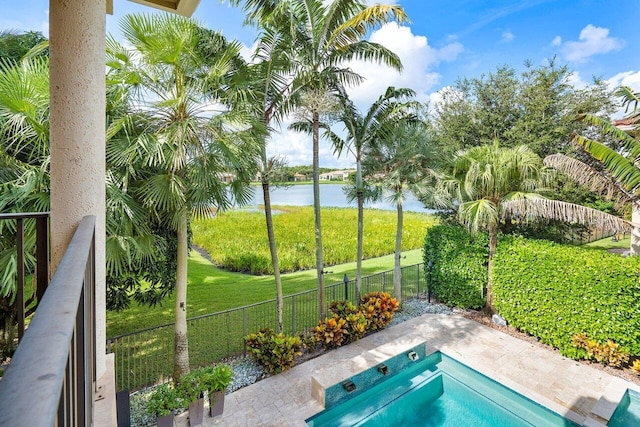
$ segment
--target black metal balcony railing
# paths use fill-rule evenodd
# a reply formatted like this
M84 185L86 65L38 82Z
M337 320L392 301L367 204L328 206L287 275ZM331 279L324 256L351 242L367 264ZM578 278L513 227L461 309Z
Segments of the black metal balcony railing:
M49 275L49 252L48 235L49 213L46 212L42 213L20 213L0 214L0 221L15 221L16 245L16 268L17 272L16 283L15 305L18 324L18 339L21 339L25 330L25 320L32 312L36 307L35 301L39 302L42 298L44 294L48 283ZM25 259L25 222L31 219L35 219L35 233L36 263L34 272L36 287L32 297L28 300L25 299L25 287L27 275ZM26 307L30 307L29 311Z
M0 426L91 426L93 419L93 404L96 380L95 351L95 257L94 253L95 217L87 216L81 222L37 308L35 313L0 383Z

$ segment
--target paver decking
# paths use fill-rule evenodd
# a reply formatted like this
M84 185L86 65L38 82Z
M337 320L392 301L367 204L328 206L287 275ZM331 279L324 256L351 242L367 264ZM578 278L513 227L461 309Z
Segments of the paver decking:
M215 426L306 426L304 420L324 409L312 396L312 375L322 383L334 383L375 365L426 340L428 353L439 350L547 407L585 426L602 426L606 423L627 388L640 391L639 386L564 357L558 354L457 315L435 315L427 314L389 328L299 365L286 372L265 379L226 396L224 414L215 418L205 418L204 427ZM187 426L186 413L178 418L178 426Z

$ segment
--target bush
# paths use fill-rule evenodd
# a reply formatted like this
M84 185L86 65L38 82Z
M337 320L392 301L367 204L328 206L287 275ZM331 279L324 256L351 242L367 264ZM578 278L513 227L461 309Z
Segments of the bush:
M203 371L199 369L197 370L193 370L181 377L177 390L180 397L187 403L196 401L199 398L203 397L204 393L206 390L201 380Z
M269 373L278 373L290 369L295 363L295 357L301 355L302 343L300 338L288 336L283 333L276 334L273 330L267 328L259 330L259 332L247 335L245 339L248 349L257 362L261 364Z
M634 361L632 365L632 369L636 374L640 375L640 359L638 359Z
M367 331L373 331L384 328L392 320L394 313L398 310L399 305L396 299L391 297L390 293L382 292L372 292L361 297L360 311L363 313L366 320L366 327Z
M487 283L488 241L486 235L481 233L474 237L465 229L461 226L443 225L438 225L430 227L425 238L424 247L424 258L425 272L431 285L431 290L440 302L452 307L479 309L484 306L483 290ZM430 260L433 264L430 272L428 271Z
M147 411L148 413L157 417L168 415L182 407L183 401L178 391L172 387L169 383L159 385L152 393L147 404Z
M600 363L619 368L626 364L628 362L629 358L628 354L621 350L620 345L611 340L608 340L603 343L588 339L587 334L583 333L572 336L572 346L585 350L587 359L595 360Z
M214 366L208 366L200 369L201 373L201 383L203 388L208 394L210 396L215 392L220 392L225 391L232 381L233 377L233 370L229 365L223 364L218 364Z
M320 342L325 349L336 348L348 342L347 339L349 335L347 327L347 321L345 318L334 315L333 316L324 320L319 322L314 331L317 341Z
M527 240L523 238L502 239L496 254L493 275L494 306L512 326L536 337L542 342L559 349L563 355L574 358L585 357L585 349L578 350L572 344L572 338L577 334L583 333L596 343L606 343L608 339L618 344L620 350L631 355L640 355L640 284L638 276L640 269L640 257L623 257L600 250L557 244L540 240Z

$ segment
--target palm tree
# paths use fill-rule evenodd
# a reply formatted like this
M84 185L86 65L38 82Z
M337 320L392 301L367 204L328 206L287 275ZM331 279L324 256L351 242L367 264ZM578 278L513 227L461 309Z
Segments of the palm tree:
M434 173L433 167L437 164L438 152L435 140L432 138L425 122L409 115L408 120L399 121L395 130L392 134L378 141L367 151L363 160L363 166L367 179L375 185L381 186L390 201L396 205L397 215L397 222L394 255L394 297L400 302L402 301L401 286L401 267L400 263L402 246L403 214L403 202L407 195L411 193L418 195L424 191L424 187L430 185Z
M500 221L514 218L526 221L540 218L582 222L588 224L598 223L606 227L623 228L628 225L619 218L592 209L555 200L546 199L540 193L545 191L553 176L550 169L545 168L542 161L531 149L524 145L511 148L501 148L496 141L493 145L480 146L456 153L450 170L439 179L436 187L429 199L434 206L457 209L458 219L473 233L487 229L489 238L488 277L486 293L487 309L492 310L492 275L493 260L497 245Z
M356 301L360 299L361 293L361 280L363 249L363 206L365 194L365 187L362 175L362 160L365 150L373 146L379 141L391 135L401 120L408 120L411 114L402 100L415 95L411 89L388 87L386 91L373 103L364 116L360 113L345 93L341 94L340 98L342 107L337 119L344 124L346 135L342 136L328 129L326 135L332 142L335 152L339 157L345 149L351 152L356 161L355 197L357 201L358 216L357 221L356 277L356 289L355 293Z
M306 92L299 102L309 114L303 120L290 126L295 130L308 132L312 135L313 151L314 224L316 248L316 268L318 287L318 313L320 320L325 317L326 308L320 210L319 181L319 133L321 116L341 88L358 83L363 79L344 65L349 60L356 59L379 62L400 70L401 64L398 56L381 45L362 40L370 30L392 20L403 22L407 18L401 6L376 5L367 7L362 0L338 0L328 3L318 0L287 0L278 2L271 0L248 0L244 2L251 11L250 17L263 16L262 22L278 31L286 32L291 43L290 47L296 62L295 76L292 88Z
M234 42L229 43L220 35L201 28L193 20L173 15L128 15L120 22L125 41L132 46L130 51L112 39L108 40L108 64L112 69L111 78L137 90L138 97L132 105L137 106L139 115L147 117L144 132L128 143L145 153L145 168L139 171L137 193L147 207L176 231L177 249L174 357L174 378L177 382L189 369L189 359L186 316L188 237L188 225L191 217L207 215L213 206L223 209L231 205L231 197L221 177L222 173L233 172L236 176L229 189L242 204L249 195L248 182L256 170L255 161L261 147L251 130L255 127L248 110L242 110L244 103L237 101L250 99L249 92L234 92L233 78L238 71L240 45Z
M293 64L289 49L291 44L286 32L279 32L257 21L256 23L261 29L255 54L253 58L256 63L251 66L253 72L252 83L255 87L257 113L266 128L270 133L272 123L280 125L284 116L291 111L295 94L291 87L293 80L292 70ZM270 185L277 180L284 163L281 158L267 158L267 141L268 135L265 135L261 156L261 169L260 173L263 196L267 232L276 288L277 331L282 333L283 327L283 295L278 255L273 224L270 194Z

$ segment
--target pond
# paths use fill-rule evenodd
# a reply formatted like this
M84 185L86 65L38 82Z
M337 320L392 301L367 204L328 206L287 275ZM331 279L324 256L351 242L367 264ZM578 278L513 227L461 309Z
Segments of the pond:
M272 188L270 191L272 205L297 206L313 206L313 184L304 184L285 187ZM320 186L320 202L322 207L349 207L356 208L356 202L348 203L345 195L343 191L343 185L335 184L324 184ZM416 199L412 194L409 194L403 203L403 209L407 211L427 213L432 213L436 211L424 208L423 204ZM365 203L365 208L370 208L386 210L396 210L396 205L386 199L379 202L371 203ZM264 203L262 191L261 187L253 187L254 191L253 197L247 206L256 208Z

